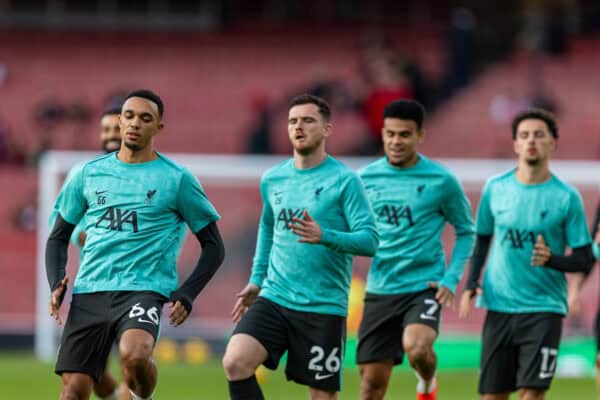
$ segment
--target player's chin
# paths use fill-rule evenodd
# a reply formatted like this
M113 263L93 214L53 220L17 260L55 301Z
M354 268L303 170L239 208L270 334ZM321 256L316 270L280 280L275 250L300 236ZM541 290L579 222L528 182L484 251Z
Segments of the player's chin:
M124 141L124 145L129 149L133 151L138 151L143 149L145 147L140 144L140 143L128 141Z
M308 155L314 152L317 146L306 143L301 143L295 142L293 145L296 152L301 155Z

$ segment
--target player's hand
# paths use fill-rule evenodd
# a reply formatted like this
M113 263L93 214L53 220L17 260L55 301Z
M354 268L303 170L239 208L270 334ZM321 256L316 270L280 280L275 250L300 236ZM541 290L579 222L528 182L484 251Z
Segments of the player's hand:
M69 280L68 276L65 276L51 294L51 298L49 304L49 314L57 321L58 325L62 325L62 321L59 314L59 310L63 299L66 292Z
M186 320L189 315L189 313L183 304L179 301L169 303L170 313L169 311L170 324L176 327L182 324Z
M258 296L260 289L256 284L249 283L243 290L236 295L237 299L232 311L231 315L234 323L237 323L248 309L256 300Z
M532 253L531 261L531 265L536 266L542 266L546 264L549 260L551 256L551 250L546 244L542 235L539 234Z
M436 301L441 305L449 308L453 308L454 304L454 294L446 287L442 285L440 286L438 282L428 282L429 287L437 290L435 297Z
M322 235L322 231L318 223L310 216L306 210L304 210L303 215L304 219L293 217L291 222L289 226L293 233L301 237L298 241L300 242L316 244L320 243Z
M482 294L482 288L475 288L477 289L464 290L461 298L459 310L459 318L467 318L470 313L471 307L471 303L475 296Z

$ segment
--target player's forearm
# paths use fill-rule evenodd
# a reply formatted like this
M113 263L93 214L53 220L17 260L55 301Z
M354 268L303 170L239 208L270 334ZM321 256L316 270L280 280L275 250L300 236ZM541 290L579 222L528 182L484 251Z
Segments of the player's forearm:
M457 231L456 239L450 263L448 268L440 284L448 288L454 293L463 273L465 267L472 254L475 240L475 235L473 231L466 230L462 232Z
M374 256L378 248L379 243L379 239L376 229L366 228L350 232L344 232L333 230L323 229L320 243L336 251L355 255L371 257Z
M486 260L492 238L492 235L487 235L477 234L475 245L466 284L464 289L473 290L479 287L479 282L482 270Z
M47 277L51 292L55 289L64 277L66 272L67 255L70 236L76 226L65 221L60 214L58 214L51 232L47 241L45 258L46 260L46 267Z
M567 256L555 255L551 255L545 266L565 273L580 272L587 274L590 272L594 264L595 260L592 250L591 244L575 248L574 248L571 255Z
M214 275L224 260L225 252L224 245L218 229L216 223L212 222L196 234L202 248L202 253L193 271L180 288L173 292L171 296L171 301L181 301L185 308L190 311L194 300Z

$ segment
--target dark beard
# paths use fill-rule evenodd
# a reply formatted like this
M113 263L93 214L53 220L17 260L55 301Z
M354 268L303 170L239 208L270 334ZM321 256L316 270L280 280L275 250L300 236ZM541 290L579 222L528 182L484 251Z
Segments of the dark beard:
M133 151L138 151L142 149L142 148L144 148L137 144L127 143L128 142L123 142L127 148Z
M526 160L527 164L530 166L535 166L539 164L540 160L541 159L538 158L534 159Z
M323 140L316 142L313 146L307 147L299 150L297 149L294 150L299 154L303 156L306 156L311 154L315 152L319 147L322 144Z

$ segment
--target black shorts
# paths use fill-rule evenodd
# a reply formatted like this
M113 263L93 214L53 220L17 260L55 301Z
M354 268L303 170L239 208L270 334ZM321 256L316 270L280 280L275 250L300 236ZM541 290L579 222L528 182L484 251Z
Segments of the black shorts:
M69 312L62 336L55 368L55 372L60 375L64 372L75 372L89 374L97 383L103 374L113 342L119 339L124 332L129 329L142 329L150 333L156 341L159 333L162 310L162 306L168 299L157 293L149 291L113 291L109 292L99 292L73 295Z
M562 322L563 316L555 313L539 313L513 314L488 311L483 328L481 367L479 390L480 394L489 394L511 392L521 388L542 389L549 388L556 369L556 364L562 329Z
M263 366L271 369L276 369L283 354L287 349L288 355L286 370L286 379L317 389L327 391L339 391L341 387L341 370L345 348L346 330L346 318L341 316L297 311L279 305L260 296L242 318L232 334L246 334L252 336L264 346L268 353L268 357Z
M429 326L438 332L439 330L441 307L435 298L436 289L428 289L423 291L397 295L382 295L366 293L363 315L358 334L357 359L358 364L391 360L395 365L402 363L404 353L402 343L402 338L405 326L412 324L423 324Z

